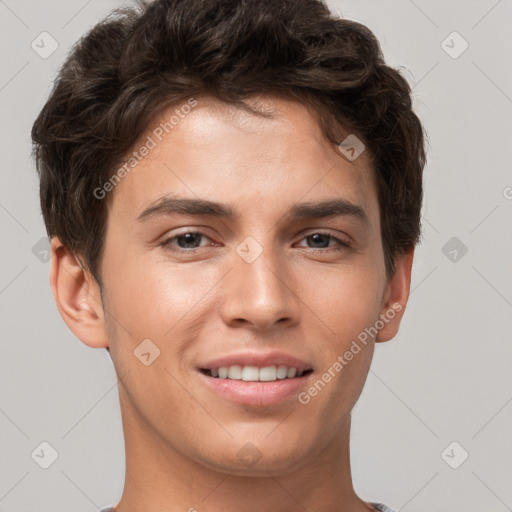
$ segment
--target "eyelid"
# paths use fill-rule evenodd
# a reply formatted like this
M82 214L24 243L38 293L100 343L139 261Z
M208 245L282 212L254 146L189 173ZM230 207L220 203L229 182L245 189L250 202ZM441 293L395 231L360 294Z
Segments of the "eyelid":
M337 229L325 227L320 227L318 228L308 228L302 231L302 236L305 237L310 236L316 234L328 235L334 238L338 238L344 235L346 238L353 239L347 232L341 231Z
M203 231L198 228L186 228L186 227L178 232L164 238L164 239L160 244L164 249L171 252L188 253L193 253L198 250L213 246L216 242ZM344 240L339 236L334 235L331 231L320 228L314 229L310 228L310 229L302 233L299 242L303 241L310 236L317 234L322 236L326 236L336 241L337 245L332 246L328 246L324 248L304 247L313 251L326 252L351 248L351 243ZM212 241L213 243L189 249L178 248L170 245L179 237L186 234L190 234L199 235ZM347 237L351 238L348 234Z
M346 248L351 247L352 239L350 236L346 235L351 240L350 242L343 239L341 236L334 234L330 231L324 229L318 228L319 229L309 231L303 234L302 235L300 241L304 240L310 236L317 234L324 236L327 236L336 241L340 245ZM329 249L333 249L335 248L330 246L326 248L308 248L315 250L326 251Z
M205 232L197 228L184 228L184 229L169 236L165 236L161 243L159 245L163 246L166 249L171 246L171 242L173 242L179 237L184 235L189 234L199 235L215 243L212 238L208 236ZM173 248L167 250L178 252L187 252L191 253L195 250L206 247L210 246L213 244L208 244L197 248L189 249L185 249L178 247Z

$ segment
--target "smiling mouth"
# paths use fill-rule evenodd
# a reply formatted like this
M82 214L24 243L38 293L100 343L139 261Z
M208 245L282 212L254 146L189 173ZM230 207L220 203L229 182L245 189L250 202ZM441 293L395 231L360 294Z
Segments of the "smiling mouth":
M294 367L289 367L284 365L260 367L251 365L234 365L227 367L222 367L209 369L201 367L200 371L205 375L216 379L239 380L249 382L272 382L282 380L297 379L312 373L313 369L299 370Z

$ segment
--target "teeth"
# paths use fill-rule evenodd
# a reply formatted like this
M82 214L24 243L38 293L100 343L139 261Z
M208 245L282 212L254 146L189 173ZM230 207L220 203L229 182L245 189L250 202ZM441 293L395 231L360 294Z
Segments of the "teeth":
M288 375L289 370L290 372L290 374L292 373L291 370L295 369L293 368L288 369L286 366L281 365L277 367L277 370L276 375L277 379L283 379L287 377ZM293 375L289 375L292 377L295 375Z
M296 376L297 370L297 369L292 367L292 368L287 369L287 378L292 378ZM301 372L300 372L301 374L303 373Z
M248 381L255 381L262 380L259 371L258 367L254 366L244 366L242 371L241 372L241 380Z
M264 367L259 370L259 380L262 381L273 381L277 380L277 371L276 366L270 366L268 367Z
M262 367L247 365L245 366L237 365L226 367L221 367L217 369L211 369L210 372L212 377L217 377L222 379L226 379L249 381L260 381L265 382L285 379L288 378L300 377L303 375L304 371L299 371L294 367L288 367L283 365Z
M242 367L238 365L233 365L228 368L228 374L227 376L229 379L238 380L242 379Z

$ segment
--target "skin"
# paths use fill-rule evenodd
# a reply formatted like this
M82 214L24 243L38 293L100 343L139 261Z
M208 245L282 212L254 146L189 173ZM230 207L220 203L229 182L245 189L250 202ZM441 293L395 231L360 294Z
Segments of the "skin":
M115 187L109 209L105 249L101 270L106 304L102 305L98 284L56 237L52 242L51 286L61 315L75 335L89 347L109 349L120 382L119 392L126 449L126 480L117 512L178 511L274 512L313 511L359 512L374 509L356 495L351 481L349 447L350 413L361 392L369 369L375 344L395 337L408 298L413 251L397 258L395 275L386 278L375 177L368 151L351 163L323 135L311 112L295 100L266 95L257 100L278 113L275 119L260 118L208 97L198 97L198 105ZM262 351L278 349L307 361L314 369L306 389L348 349L355 338L398 302L402 308L379 332L306 406L294 397L276 405L262 408L235 404L209 389L198 376L198 363L243 350ZM231 205L238 215L234 220L205 215L167 214L139 223L136 216L167 193L186 198L202 198ZM364 209L367 223L352 215L310 219L288 219L285 212L296 203L335 199L346 200ZM162 351L150 366L143 365L133 352L148 337ZM235 249L250 235L264 250L252 264L241 258ZM171 252L162 245L165 240L192 230L203 232L190 242L175 238L169 244L188 253ZM238 452L252 442L257 462L249 466ZM347 248L326 235L314 241L309 237L320 231L349 244ZM175 106L154 123L169 118Z

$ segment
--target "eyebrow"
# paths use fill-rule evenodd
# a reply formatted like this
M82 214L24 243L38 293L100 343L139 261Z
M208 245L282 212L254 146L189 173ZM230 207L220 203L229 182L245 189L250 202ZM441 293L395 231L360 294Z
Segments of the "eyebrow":
M175 214L214 216L229 219L233 219L237 217L235 210L228 204L202 199L183 198L164 196L144 209L137 218L137 222L142 223L159 216ZM368 224L368 218L363 208L345 199L340 198L317 202L306 202L293 205L285 214L285 218L292 219L311 219L338 216L352 216Z

